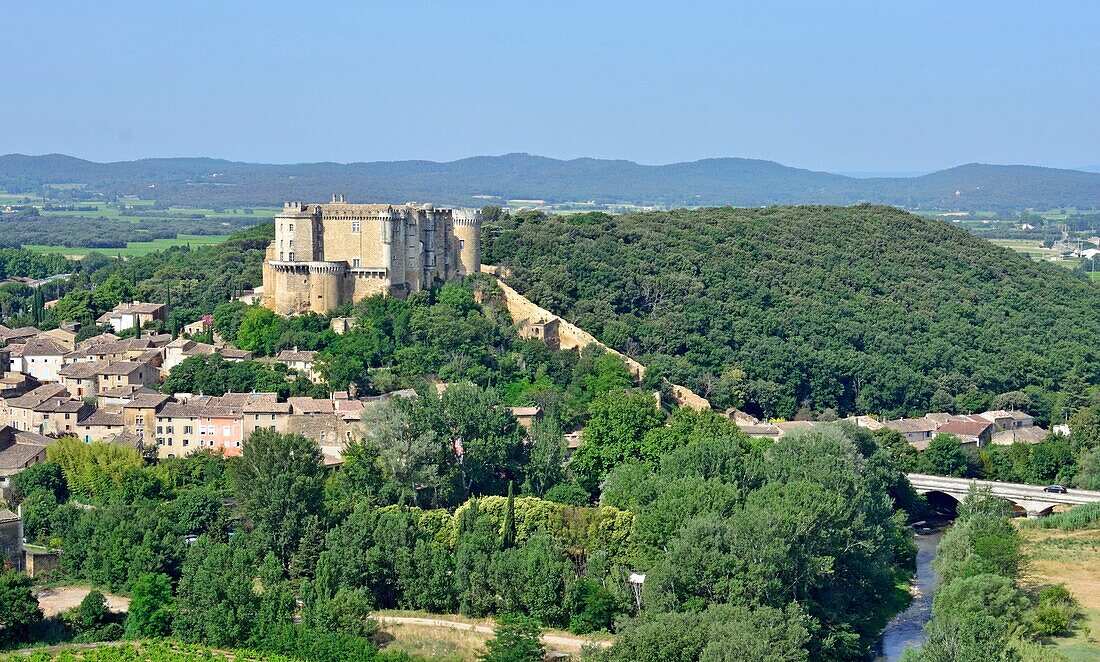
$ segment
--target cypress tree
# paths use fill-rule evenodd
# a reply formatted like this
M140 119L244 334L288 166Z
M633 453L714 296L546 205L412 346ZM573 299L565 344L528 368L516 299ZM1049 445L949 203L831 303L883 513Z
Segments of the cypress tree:
M513 482L509 480L508 489L508 493L505 516L500 548L502 551L514 547L516 542L515 513Z

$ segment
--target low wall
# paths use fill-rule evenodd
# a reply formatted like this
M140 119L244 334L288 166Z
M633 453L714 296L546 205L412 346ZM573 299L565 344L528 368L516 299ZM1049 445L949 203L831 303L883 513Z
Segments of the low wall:
M516 324L522 325L547 321L553 319L558 320L558 336L561 349L580 349L593 344L621 358L634 377L639 380L644 376L646 368L643 364L602 343L591 334L532 302L505 283L500 277L508 275L506 269L490 265L482 265L481 271L496 276L496 281L503 293L505 305ZM681 385L671 384L673 397L678 405L698 410L711 408L709 401Z

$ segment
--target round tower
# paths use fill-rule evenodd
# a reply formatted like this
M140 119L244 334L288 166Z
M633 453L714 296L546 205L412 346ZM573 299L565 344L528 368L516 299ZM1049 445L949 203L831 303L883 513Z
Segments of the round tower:
M480 209L455 209L452 213L452 219L455 238L458 240L458 255L459 259L458 268L459 275L467 275L479 272L481 263L480 252L480 228L482 220L482 215Z

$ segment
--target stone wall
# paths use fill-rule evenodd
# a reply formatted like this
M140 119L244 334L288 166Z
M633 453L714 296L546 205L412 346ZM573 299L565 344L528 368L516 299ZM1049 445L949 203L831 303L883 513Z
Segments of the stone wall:
M490 265L481 265L481 272L497 275L497 283L502 291L505 304L515 323L519 326L522 333L525 328L542 325L552 320L557 320L558 345L562 349L581 349L589 345L596 345L621 358L633 376L639 380L645 375L645 365L605 345L589 333L534 303L516 291L501 280L501 276L507 274L506 270ZM678 405L698 410L710 409L710 402L682 385L671 384L674 399Z

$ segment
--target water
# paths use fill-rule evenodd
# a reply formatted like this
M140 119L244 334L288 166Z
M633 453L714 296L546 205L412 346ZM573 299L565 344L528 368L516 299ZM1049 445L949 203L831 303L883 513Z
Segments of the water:
M918 549L916 574L913 584L915 589L913 601L907 609L893 618L887 626L880 639L880 655L876 660L889 662L899 660L905 649L923 644L924 638L923 627L931 617L931 604L936 581L936 574L930 566L943 533L938 530L933 532L915 535L915 541Z

